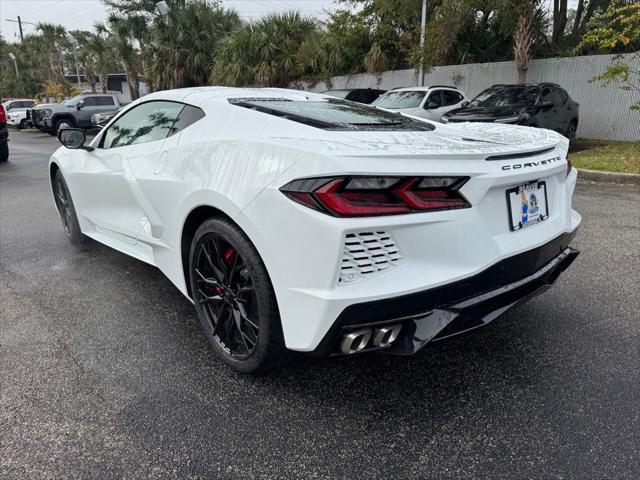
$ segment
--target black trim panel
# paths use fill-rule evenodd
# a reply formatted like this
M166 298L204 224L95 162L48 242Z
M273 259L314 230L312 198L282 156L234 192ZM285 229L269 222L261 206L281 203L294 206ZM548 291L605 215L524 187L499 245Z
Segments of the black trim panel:
M512 159L523 158L528 158L534 156L541 155L553 151L556 147L548 147L548 148L532 151L515 153L511 154L507 154L493 155L486 158L487 161L492 161Z
M502 260L476 275L453 283L416 293L370 302L351 305L342 312L312 354L322 356L332 354L342 331L357 328L366 324L382 324L406 322L407 326L402 337L412 337L408 329L420 327L422 321L430 317L429 321L422 323L423 328L427 324L432 331L428 341L450 335L443 330L454 321L459 322L471 321L469 328L450 327L458 333L489 322L508 308L538 293L552 283L562 271L568 267L579 253L568 246L575 235L575 232L566 233L539 247ZM393 348L390 353L412 353L416 350L397 351ZM436 318L432 315L438 312L448 312ZM548 272L544 270L551 265L555 267Z

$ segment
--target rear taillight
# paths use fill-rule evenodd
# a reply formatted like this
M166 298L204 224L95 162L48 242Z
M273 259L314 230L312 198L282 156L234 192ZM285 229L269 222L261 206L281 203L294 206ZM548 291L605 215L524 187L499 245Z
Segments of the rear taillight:
M467 208L471 206L458 190L467 182L468 177L371 177L349 176L347 177L327 177L295 180L287 184L280 189L287 197L303 205L321 212L340 217L355 217L389 215Z
M6 117L6 113L3 105L0 104L0 123L6 123L7 118Z

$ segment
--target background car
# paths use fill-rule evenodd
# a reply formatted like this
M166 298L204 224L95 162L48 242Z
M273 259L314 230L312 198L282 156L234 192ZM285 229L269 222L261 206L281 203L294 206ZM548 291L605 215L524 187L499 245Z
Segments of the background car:
M511 85L495 85L483 91L471 101L461 107L449 112L442 117L442 121L446 123L463 122L490 122L521 125L545 128L559 132L571 140L575 139L579 116L579 104L572 100L566 91L556 84L552 83L541 83L539 84Z
M3 104L0 104L0 162L7 162L9 154L8 143L8 133L6 125L6 113Z
M459 107L465 100L465 96L463 92L454 87L436 85L425 87L407 87L395 89L380 96L377 100L372 103L373 106L387 110L410 115L435 121L440 121L443 114L455 108Z
M328 90L321 93L334 97L365 104L370 104L374 101L381 95L385 93L385 90L367 88L365 89L354 89Z
M105 94L82 94L67 100L61 103L49 104L46 106L40 106L31 110L31 120L34 126L42 131L55 135L60 128L90 128L92 115L98 113L109 112L120 107L120 103L117 95Z
M120 109L115 110L106 112L93 114L91 118L91 123L92 127L97 128L102 128L112 119L119 113Z
M13 99L3 103L7 117L7 124L14 127L23 128L27 125L28 121L26 117L26 111L32 108L37 102L32 99Z
M27 110L20 110L18 111L14 111L7 114L7 125L14 127L18 129L23 129L31 125L30 121L27 120Z
M579 253L568 246L580 223L580 215L570 207L577 174L566 158L568 140L553 131L488 124L442 125L323 95L283 89L249 89L201 87L155 92L130 105L87 145L83 129L61 129L58 136L63 146L52 155L49 167L52 189L66 236L75 244L87 236L160 269L194 304L204 332L219 358L240 371L253 372L279 363L288 349L319 356L344 355L382 350L398 354L412 354L434 339L448 337L490 322L513 305L546 289Z

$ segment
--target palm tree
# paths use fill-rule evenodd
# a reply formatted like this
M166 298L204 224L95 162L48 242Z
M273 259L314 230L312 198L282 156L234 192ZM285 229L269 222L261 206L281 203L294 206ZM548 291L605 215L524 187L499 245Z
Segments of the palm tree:
M302 17L297 11L278 14L271 14L251 24L245 24L220 43L218 54L210 67L210 80L214 83L233 85L257 84L267 86L286 86L303 72L306 66L300 60L309 56L301 56L304 44L307 52L310 44L306 43L317 35L318 25L316 21L307 17Z
M94 27L95 33L90 36L84 46L84 48L89 54L93 56L95 64L95 69L98 74L100 79L101 89L102 93L107 93L107 81L109 72L117 63L114 52L110 45L107 37L108 33L107 28L102 24L98 23Z
M220 40L238 27L241 23L239 17L235 11L225 9L216 5L209 5L205 0L196 0L182 4L174 3L167 17L157 17L150 31L149 42L150 77L162 88L172 88L203 85L208 83L208 69L216 54Z
M110 34L108 40L124 70L126 75L131 99L134 100L140 97L139 83L138 79L140 60L140 55L134 44L135 39L134 35L138 20L134 17L123 18L111 12L107 20L108 29Z
M64 82L64 66L62 60L62 53L63 47L67 44L66 35L66 30L63 26L49 23L38 23L36 26L37 31L39 31L42 42L41 44L42 48L46 48L48 54L49 72L49 79L58 83Z

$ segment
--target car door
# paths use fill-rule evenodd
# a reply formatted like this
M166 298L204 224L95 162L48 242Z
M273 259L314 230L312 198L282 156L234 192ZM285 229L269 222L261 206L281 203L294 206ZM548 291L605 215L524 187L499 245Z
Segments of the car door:
M554 103L554 115L553 119L554 123L553 130L557 131L564 134L568 129L570 120L573 118L569 109L568 95L561 89L556 87L551 87L552 95L552 100Z
M174 225L180 203L178 199L182 186L182 161L189 161L181 155L180 144L180 135L182 131L204 117L204 113L200 108L189 105L179 104L181 108L168 136L163 143L158 156L154 158L148 157L142 158L137 162L131 164L132 190L146 220L138 234L138 240L153 246L166 246L167 224Z
M94 227L96 234L111 239L111 245L143 260L151 253L137 242L143 228L152 223L138 181L141 171L149 171L161 164L164 143L183 107L181 103L162 101L150 101L139 104L124 114L106 130L102 132L92 152L81 151L81 157L77 159L77 166L71 174L76 176L73 183L81 188L81 213Z
M424 118L435 121L440 121L440 119L445 112L445 109L443 103L442 91L439 89L431 90L424 102L423 107L425 113Z
M536 109L536 120L535 122L538 127L550 129L554 129L556 123L554 118L557 112L557 107L554 103L554 97L550 86L544 86L541 90ZM549 102L550 106L542 106Z
M84 98L82 107L75 114L76 126L85 128L91 126L91 117L93 114L108 111L115 109L115 103L112 96L88 96Z

